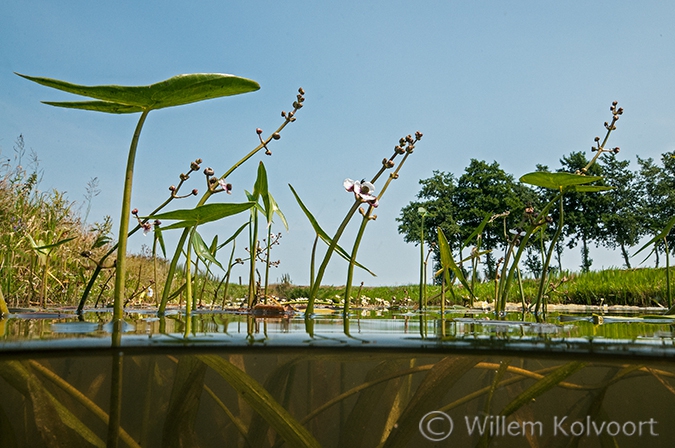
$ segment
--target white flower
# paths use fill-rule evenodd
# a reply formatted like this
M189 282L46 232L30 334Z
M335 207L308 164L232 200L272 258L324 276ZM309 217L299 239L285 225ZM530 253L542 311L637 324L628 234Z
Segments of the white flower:
M356 198L363 202L368 203L374 207L378 207L379 203L376 196L374 195L375 191L375 188L373 184L364 180L359 181L355 181L351 179L347 178L343 184L345 189L349 192L353 192Z

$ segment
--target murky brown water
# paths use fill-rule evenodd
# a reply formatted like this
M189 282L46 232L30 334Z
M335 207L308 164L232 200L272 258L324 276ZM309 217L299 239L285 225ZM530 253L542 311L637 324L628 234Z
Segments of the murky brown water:
M626 328L612 329L608 325L625 325L629 322L595 324L594 336L575 331L587 322L570 327L561 322L529 323L480 321L481 316L458 316L442 325L439 320L400 315L379 320L351 319L348 336L340 318L317 319L310 337L301 319L251 320L245 316L205 315L186 321L183 315L170 316L162 322L148 313L129 318L119 347L113 348L105 319L79 321L57 316L47 319L5 321L0 359L0 446L103 446L117 440L120 446L164 447L169 446L304 446L416 446L625 446L672 446L675 440L675 370L670 323L656 323L640 336L628 335ZM618 334L614 340L597 331Z

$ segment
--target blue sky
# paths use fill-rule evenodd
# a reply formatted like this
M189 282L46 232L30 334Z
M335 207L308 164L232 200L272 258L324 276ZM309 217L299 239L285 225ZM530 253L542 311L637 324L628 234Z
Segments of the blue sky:
M90 222L109 215L118 222L124 166L137 115L120 116L50 107L39 101L74 100L73 96L30 83L12 72L50 77L82 84L148 85L182 73L213 72L230 73L259 81L261 91L151 113L140 140L132 206L147 212L166 197L167 189L197 156L220 174L257 144L256 127L271 132L281 121L280 110L288 110L300 85L306 90L306 105L272 148L273 157L259 156L238 170L230 180L235 188L228 200L245 201L244 189L252 189L258 159L265 161L273 193L291 226L273 253L282 263L273 273L273 280L288 272L296 284L307 284L313 232L286 185L291 182L325 229L332 234L354 199L342 189L344 178L370 178L401 136L420 130L425 136L381 202L377 220L368 227L358 259L378 274L378 278L357 272L356 284L407 284L418 279L417 248L402 242L395 220L403 206L415 199L419 180L439 170L460 174L472 158L495 161L516 178L534 169L537 163L557 167L559 158L571 151L588 150L609 116L609 104L616 99L626 111L609 145L622 147L620 158L651 157L675 149L675 92L671 89L675 51L675 6L667 2L419 1L327 1L202 1L191 4L175 1L62 2L5 0L0 7L0 147L3 157L11 157L14 139L22 133L27 146L37 152L44 174L40 189L67 191L70 200L82 201L89 178L98 177L102 191L91 206ZM344 284L347 264L336 258L324 282ZM619 256L593 250L594 268L622 265ZM234 219L207 230L227 237L242 221ZM579 264L577 249L566 256L565 267L575 269ZM133 251L152 240L137 235L129 242ZM203 189L203 178L194 175L190 186ZM340 242L350 248L354 232ZM184 200L176 206L188 208L196 201Z

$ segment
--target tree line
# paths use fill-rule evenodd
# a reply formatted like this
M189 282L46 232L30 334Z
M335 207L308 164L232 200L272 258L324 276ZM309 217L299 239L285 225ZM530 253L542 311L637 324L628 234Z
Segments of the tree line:
M487 216L493 217L481 233L481 250L491 250L483 258L483 275L488 279L494 279L500 255L504 250L508 234L520 231L516 227L525 212L536 212L554 196L556 192L523 184L499 167L498 163L471 159L470 164L458 178L450 172L434 171L432 177L418 181L421 187L416 200L403 207L398 218L398 230L407 242L420 243L422 224L425 243L429 243L437 262L437 226L443 230L452 249L458 253L460 260L470 255L461 253L461 245ZM595 184L613 187L610 191L594 193L571 192L564 197L564 224L561 237L555 249L557 269L562 270L561 258L564 250L577 248L581 253L581 272L589 271L593 262L589 250L592 244L619 251L625 267L630 268L642 261L633 259L634 247L643 237L657 234L675 214L675 151L662 154L659 161L637 157L637 169L631 169L629 160L619 160L612 154L603 154L586 174L603 177ZM524 264L526 271L536 277L540 275L542 267L539 247L553 234L558 219L558 210L551 213L550 222L542 239L530 240ZM561 159L557 172L575 172L585 167L589 160L583 152L573 152ZM671 253L675 251L675 234L667 237ZM661 245L655 250L657 267L665 246ZM537 165L537 171L550 171L549 166Z

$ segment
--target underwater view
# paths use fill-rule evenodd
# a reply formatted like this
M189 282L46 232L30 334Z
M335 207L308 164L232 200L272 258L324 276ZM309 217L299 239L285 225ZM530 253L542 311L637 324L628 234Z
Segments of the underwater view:
M151 310L136 310L126 314L117 346L110 345L116 331L110 322L111 310L102 309L79 316L68 310L48 313L26 312L3 321L0 333L0 430L3 446L106 446L112 436L122 446L269 447L280 446L514 446L669 446L675 435L671 422L675 407L675 320L608 314L583 315L553 314L544 322L516 314L494 321L489 313L455 309L441 319L437 309L424 313L362 309L345 322L339 311L324 310L316 316L310 337L303 316L261 317L234 313L196 312L188 319L176 309L159 319Z

